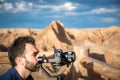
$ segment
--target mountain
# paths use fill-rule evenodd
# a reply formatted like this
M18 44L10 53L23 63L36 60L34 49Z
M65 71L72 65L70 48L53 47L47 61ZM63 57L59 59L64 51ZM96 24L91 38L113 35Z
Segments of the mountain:
M61 22L57 21L54 21L49 25L39 34L38 35L36 38L37 44L41 50L42 47L42 49L47 51L48 50L52 50L57 48L62 49L66 49L70 47L71 46L72 46L71 38L70 38L65 29L64 26Z
M42 51L52 51L55 49L61 49L64 51L69 50L73 50L74 46L85 46L89 48L89 56L98 60L102 61L111 65L115 67L120 69L119 67L120 65L120 26L112 26L107 28L103 28L79 29L75 29L65 28L63 24L59 21L54 21L44 29L42 30L23 29L0 29L0 52L5 52L7 51L7 47L9 47L15 38L19 37L20 36L29 35L35 38L37 47L40 51L41 56L42 54L41 50ZM90 80L103 80L103 78L99 78L102 76L97 74L97 78L95 75L88 75L93 73L91 72L87 72L87 71L79 62L80 55L77 52L76 54L76 60L73 64L73 65L66 69L67 70L66 75L66 79L64 80L70 80L68 79L75 80L81 80L85 79L86 80L90 77L95 78ZM36 80L42 79L42 80L46 79L46 80L48 79L42 71L39 71L39 72L32 74L35 76ZM47 53L48 52L44 53L47 57L49 54L49 56L53 55L53 51L51 54L51 52ZM1 68L5 69L6 65L5 66L0 68L1 70L0 74L2 74L4 72ZM104 80L108 80L107 78ZM49 79L52 80L54 79Z
M87 29L66 29L63 24L59 21L54 21L44 29L42 30L23 29L0 29L0 45L8 47L12 42L13 40L19 36L28 35L30 35L34 37L36 41L37 46L40 50L45 51L51 50L58 49L68 50L73 49L74 46L77 45L83 45L87 41L91 43L98 44L96 45L101 45L105 47L108 47L109 49L120 50L120 28L119 26L115 26L107 28Z
M74 36L74 43L72 44L77 45L81 45L85 43L87 41L91 42L92 43L97 44L102 46L107 47L111 49L114 49L119 50L120 48L120 27L118 26L113 26L111 27L105 28L91 29L67 29L66 31Z
M0 29L0 45L2 45L8 47L12 44L13 40L18 37L21 36L29 35L34 36L36 35L36 31L35 31L28 29L23 29L17 28L19 29L16 28L14 29Z
M88 36L89 41L93 42L93 43L101 45L110 49L119 50L120 50L120 27L113 27L115 26L107 28L97 30L91 33L88 33L89 38Z
M116 51L120 50L120 28L119 26L115 26L107 28L87 29L66 29L63 24L59 21L54 21L44 29L42 30L23 29L0 29L0 45L7 47L11 44L14 39L20 36L26 35L30 35L34 37L36 41L37 47L40 49L38 50L47 51L57 49L69 50L73 49L74 46L79 45L77 46L85 44L86 46L87 40L90 43L96 44L100 46L106 47L112 50L116 50Z

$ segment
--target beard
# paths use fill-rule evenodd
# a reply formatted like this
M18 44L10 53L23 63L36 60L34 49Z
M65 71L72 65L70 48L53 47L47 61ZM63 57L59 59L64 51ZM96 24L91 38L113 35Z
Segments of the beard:
M40 66L37 62L37 64L33 64L33 63L28 61L27 59L26 62L25 68L30 71L33 72L35 72L39 70Z

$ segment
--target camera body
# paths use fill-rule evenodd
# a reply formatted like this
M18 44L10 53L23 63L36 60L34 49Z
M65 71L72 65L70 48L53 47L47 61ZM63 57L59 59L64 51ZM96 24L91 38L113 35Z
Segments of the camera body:
M48 72L42 65L42 63L51 63L53 68L56 74L56 70L57 68L55 67L60 66L67 65L68 68L69 64L75 61L75 52L71 51L68 51L64 52L60 49L55 49L57 50L54 50L53 58L48 59L48 58L44 56L46 55L39 57L38 58L38 63L39 63L42 70L50 77L56 77L57 79L58 80L63 80L65 75L64 74L50 75L50 73L48 73Z
M60 49L56 49L55 51L54 49L54 53L53 58L49 59L45 57L45 55L41 57L38 58L38 63L41 63L39 64L44 63L51 63L55 66L58 66L67 65L65 64L69 65L70 63L75 61L75 52L71 51L68 51L64 52Z

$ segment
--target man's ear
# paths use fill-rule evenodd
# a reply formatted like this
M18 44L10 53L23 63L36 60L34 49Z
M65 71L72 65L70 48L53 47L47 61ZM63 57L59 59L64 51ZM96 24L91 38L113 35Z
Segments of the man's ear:
M17 57L15 60L15 61L17 65L24 65L24 62L22 57Z

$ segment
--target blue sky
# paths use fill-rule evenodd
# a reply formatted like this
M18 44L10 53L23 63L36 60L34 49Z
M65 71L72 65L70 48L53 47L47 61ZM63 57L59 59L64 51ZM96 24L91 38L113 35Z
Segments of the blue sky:
M120 26L120 0L0 0L0 28L28 28L39 29L43 29L49 25L52 21L57 20L61 21L64 24L65 28L99 28L113 26Z

